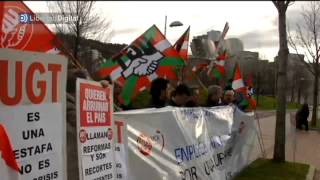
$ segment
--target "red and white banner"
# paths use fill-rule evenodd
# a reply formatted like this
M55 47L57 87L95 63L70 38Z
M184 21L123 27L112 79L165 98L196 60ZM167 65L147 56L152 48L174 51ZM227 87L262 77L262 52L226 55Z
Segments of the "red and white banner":
M76 92L77 102L77 119L78 149L80 180L88 180L103 179L105 180L114 179L114 174L115 170L114 163L114 143L113 120L112 116L113 110L113 87L111 86L104 88L99 83L82 79L77 79L77 88Z
M66 137L65 102L66 96L65 92L66 86L66 74L67 60L64 56L41 53L26 52L10 49L0 49L0 112L1 136L0 151L1 155L0 162L0 178L6 180L14 180L18 179L25 180L37 180L44 179L61 180L66 179L65 166L66 153L65 149L66 145ZM14 165L18 163L18 168Z
M127 128L127 124L123 121L119 120L115 120L115 153L114 151L115 159L115 167L116 165L115 174L115 179L118 180L129 180L128 177L128 141Z

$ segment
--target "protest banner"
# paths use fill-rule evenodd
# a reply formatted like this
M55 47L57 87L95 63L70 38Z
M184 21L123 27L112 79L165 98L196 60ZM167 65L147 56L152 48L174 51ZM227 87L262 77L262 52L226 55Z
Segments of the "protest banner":
M128 180L128 171L127 167L128 163L128 144L127 127L125 122L120 120L115 120L115 129L114 127L115 133L115 153L114 151L115 159L115 167L116 165L115 174L115 179L120 180Z
M14 180L18 179L25 180L61 180L66 179L66 175L65 171L66 167L66 153L65 149L66 145L66 119L65 105L66 93L66 77L67 59L60 55L56 55L32 52L26 52L18 50L8 49L0 49L0 120L1 130L0 134L1 138L0 149L1 156L0 161L0 173L1 179L10 180Z
M113 110L113 87L110 86L103 88L100 83L82 79L77 79L77 87L76 91L77 105L77 120L78 148L79 170L79 176L81 180L92 180L101 179L105 180L114 179L115 170L114 163L114 142L113 125L114 125L112 116Z
M128 156L128 179L133 180L148 180L152 177L153 180L175 179L187 180L228 180L235 176L238 172L255 159L250 156L257 142L257 132L253 114L246 114L231 106L207 108L180 108L168 107L157 109L146 109L129 111L114 113L114 118L123 120L127 123L128 135L128 147L129 151Z

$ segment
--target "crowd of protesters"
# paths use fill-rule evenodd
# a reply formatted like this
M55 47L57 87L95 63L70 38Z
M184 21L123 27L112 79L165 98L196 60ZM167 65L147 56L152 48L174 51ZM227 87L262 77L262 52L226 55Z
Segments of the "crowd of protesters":
M198 103L199 97L199 92L193 91L185 84L179 83L174 89L168 80L162 78L158 78L152 82L150 92L151 98L150 107L159 108L167 106L182 107L197 107L201 105ZM210 107L230 105L234 105L239 107L239 109L243 110L246 108L239 105L241 100L235 96L237 93L228 86L224 89L217 85L212 85L208 87L208 95L205 107Z
M74 162L72 163L68 163L68 179L78 179L78 161L76 151L77 151L76 116L76 78L91 79L87 71L83 69L68 67L67 84L67 145L68 143L67 154L68 162ZM196 107L200 106L199 102L199 90L191 90L186 84L180 83L175 87L167 80L162 78L158 78L153 81L149 92L151 97L148 108L161 108L166 106L183 107ZM228 87L224 89L216 85L208 86L208 96L205 107L211 107L227 105L237 105L239 101L235 98L236 92ZM122 86L116 82L112 82L108 76L105 80L100 81L101 85L105 87L112 83L114 90L114 111L120 111L133 109L131 105L123 106L117 99L122 90Z

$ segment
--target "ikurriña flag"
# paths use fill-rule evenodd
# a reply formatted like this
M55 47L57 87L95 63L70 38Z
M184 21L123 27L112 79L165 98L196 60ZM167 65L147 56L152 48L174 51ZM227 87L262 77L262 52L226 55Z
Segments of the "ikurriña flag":
M188 28L183 34L177 41L174 45L175 46L173 46L180 55L185 61L188 60L188 47L189 39L190 29L190 25Z
M233 75L232 85L232 89L235 90L235 91L241 93L239 92L244 92L246 91L246 87L245 87L241 72L240 67L238 63L236 63Z
M153 26L146 31L128 46L103 64L98 72L98 76L102 78L109 76L112 81L117 81L124 86L123 88L119 98L118 98L122 104L126 105L130 104L131 100L140 92L146 89L150 88L151 82L155 79L159 77L176 80L178 79L177 75L175 71L176 67L183 66L185 63L178 53L154 24Z
M257 104L257 103L253 95L254 95L253 86L253 78L252 74L250 74L248 80L247 78L246 85L247 89L246 98L247 98L249 107L248 108L252 110L254 110L256 108Z
M251 111L255 109L257 105L255 98L253 96L253 79L251 74L244 85L245 87L246 88L242 88L241 91L237 91L240 93L241 97L241 101L239 102L240 108L241 106L244 111Z
M218 79L222 79L222 78L225 74L225 62L227 58L227 53L225 50L223 53L219 55L216 59L216 62L214 64L214 68L213 66L212 72L213 76Z

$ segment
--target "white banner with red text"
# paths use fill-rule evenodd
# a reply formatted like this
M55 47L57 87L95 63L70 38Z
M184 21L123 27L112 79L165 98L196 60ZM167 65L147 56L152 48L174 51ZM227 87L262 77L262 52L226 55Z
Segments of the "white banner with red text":
M66 96L66 79L67 59L62 56L43 53L39 53L8 49L0 49L0 155L0 179L9 180L39 180L43 179L54 180L61 180L66 179L66 153L65 149L66 145L66 108L65 104Z
M77 79L77 87L76 92L77 100L77 123L78 145L79 173L80 180L113 180L115 172L114 148L114 139L113 126L114 124L112 116L113 110L113 90L112 86L102 87L100 83L83 79Z
M133 180L195 180L228 180L235 176L236 174L254 160L250 155L254 150L257 145L257 128L252 114L246 114L231 106L223 106L225 107L205 108L180 108L168 107L157 109L148 109L136 110L114 113L114 119L127 122L128 138L128 179Z

